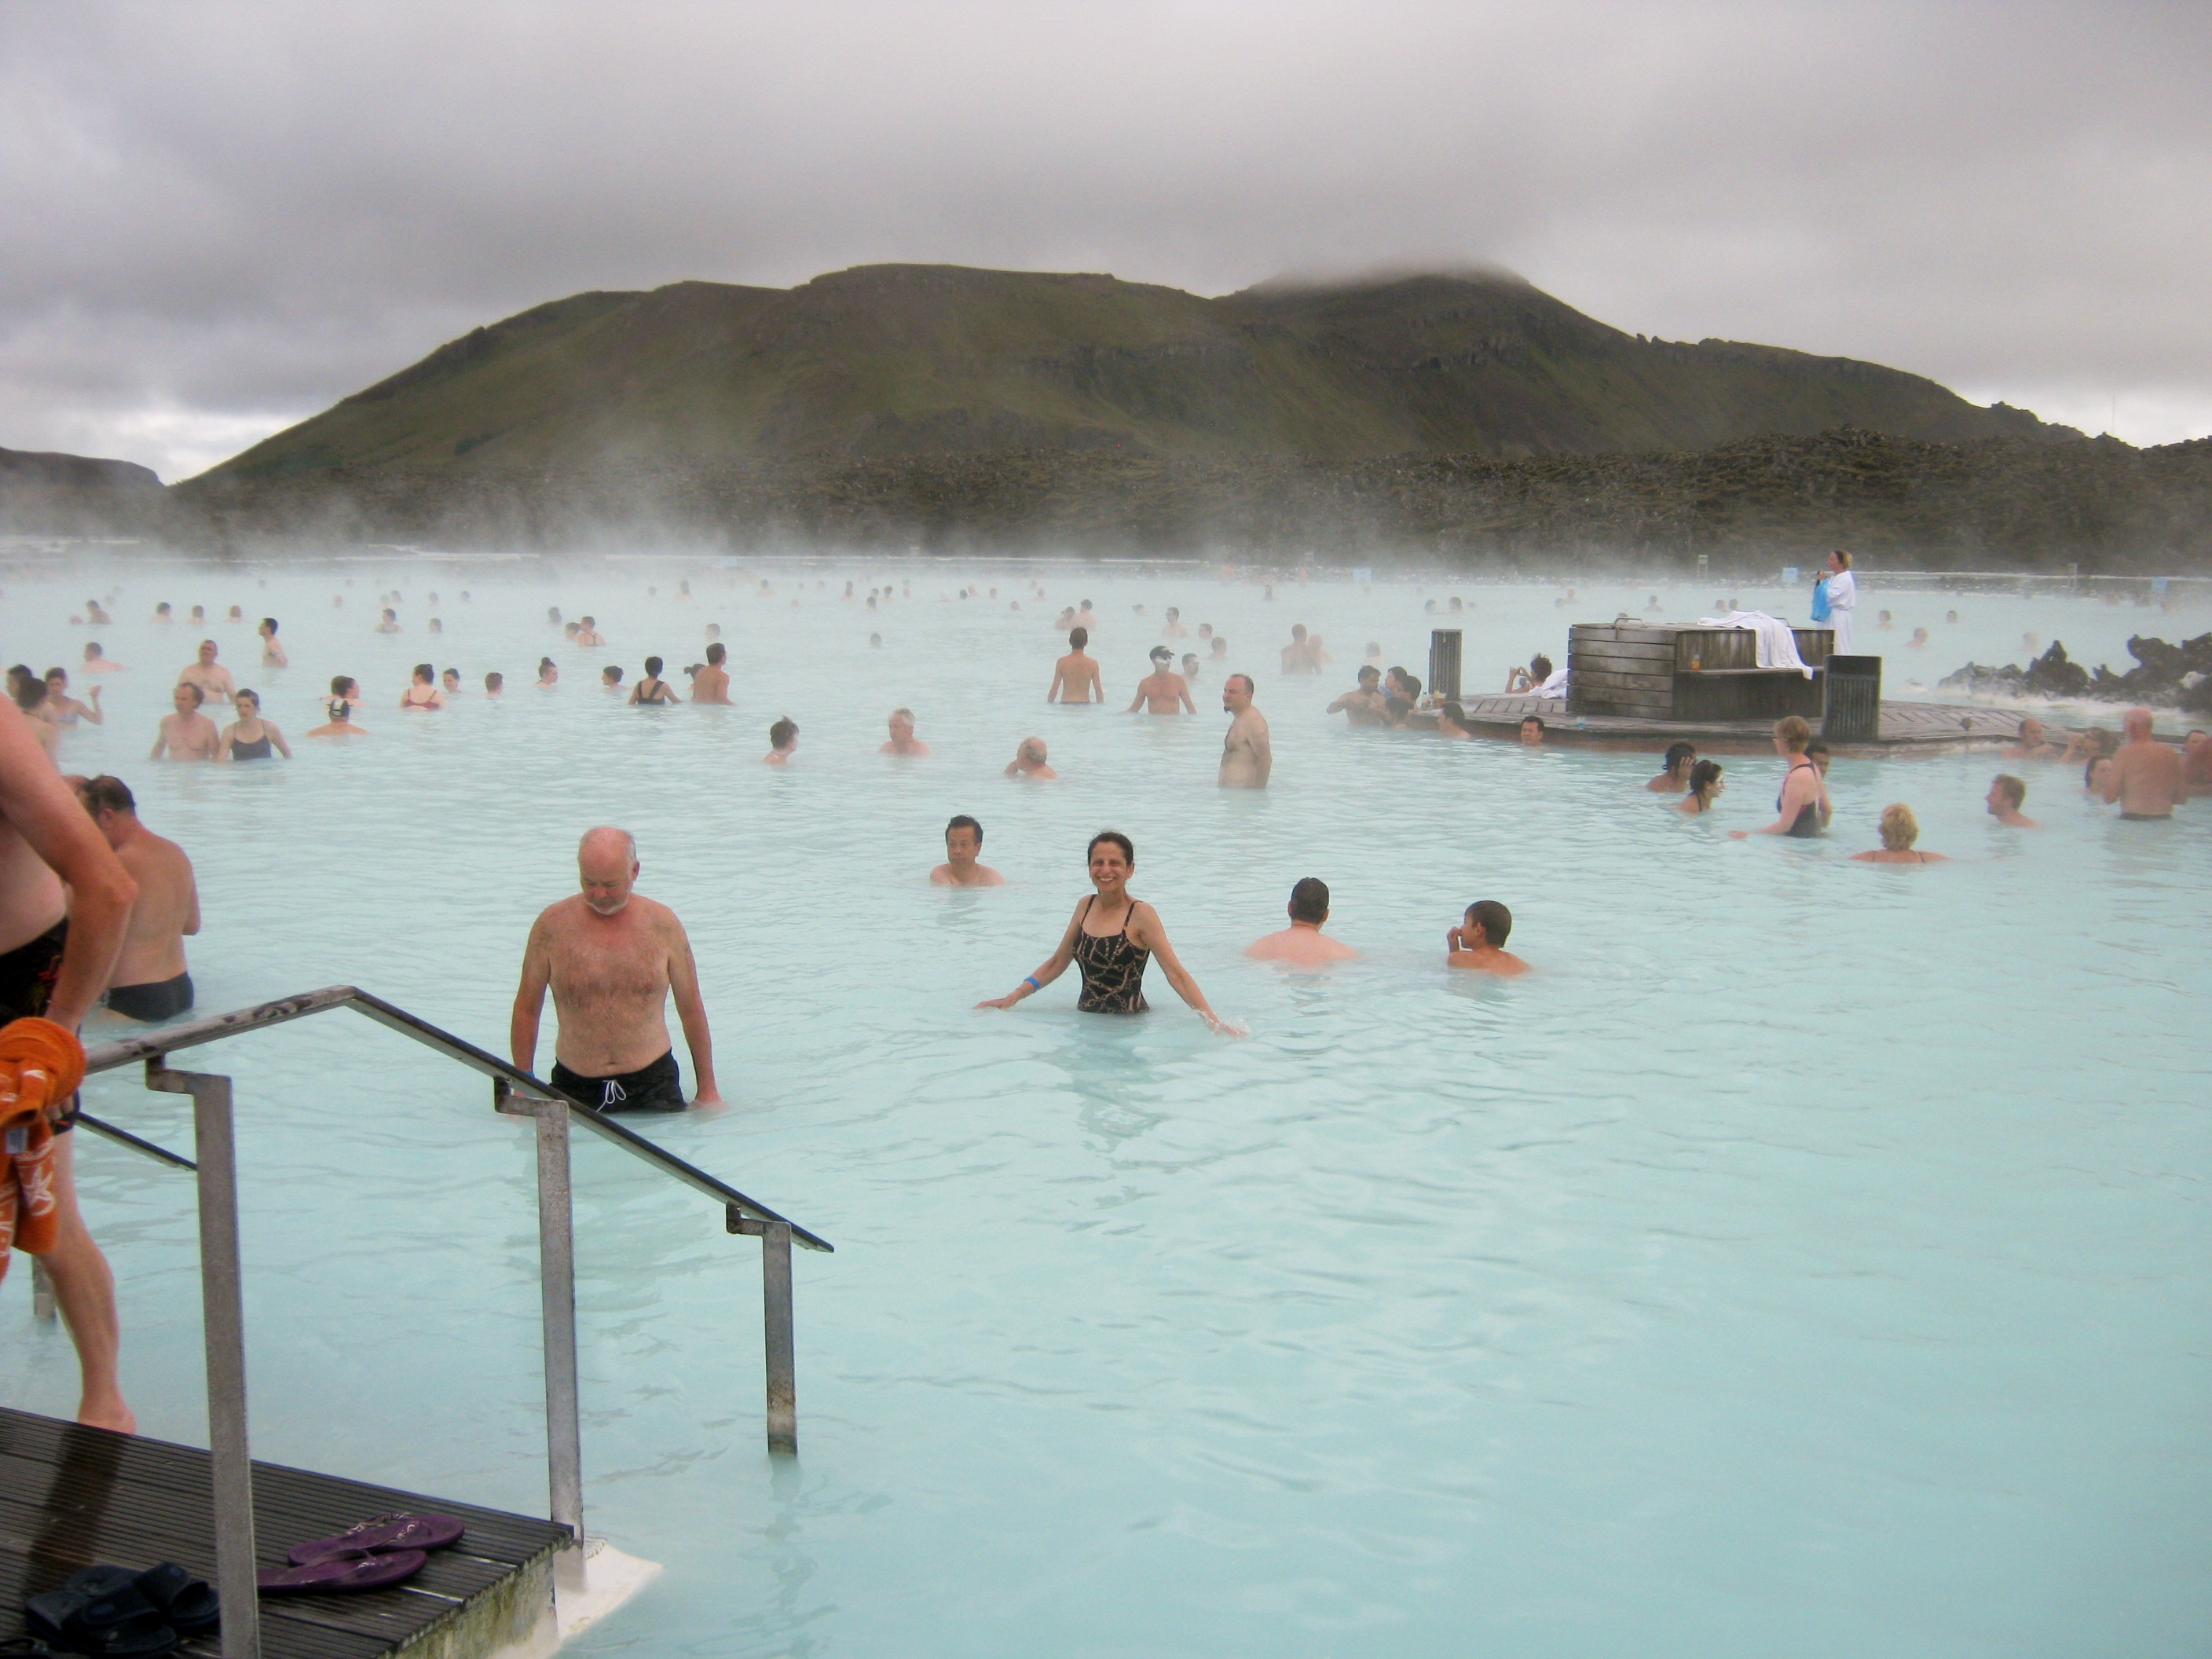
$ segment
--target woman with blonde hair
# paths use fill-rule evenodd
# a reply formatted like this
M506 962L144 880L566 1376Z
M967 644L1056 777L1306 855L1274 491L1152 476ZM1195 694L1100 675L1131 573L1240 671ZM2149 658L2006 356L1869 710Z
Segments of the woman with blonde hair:
M1821 772L1806 754L1813 736L1809 723L1802 716L1790 715L1777 722L1773 729L1774 749L1788 763L1784 784L1777 799L1778 819L1755 831L1731 830L1731 837L1741 839L1751 835L1777 835L1796 838L1814 838L1821 833L1830 806Z
M1860 852L1852 855L1853 860L1888 864L1918 865L1948 860L1946 855L1918 851L1913 847L1920 830L1915 815L1908 805L1899 802L1884 809L1880 820L1880 831L1883 845L1881 849Z

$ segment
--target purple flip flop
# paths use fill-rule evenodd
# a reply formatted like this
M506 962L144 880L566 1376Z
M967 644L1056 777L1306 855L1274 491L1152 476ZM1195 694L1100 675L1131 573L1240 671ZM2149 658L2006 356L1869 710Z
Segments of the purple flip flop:
M258 1572L258 1589L264 1595L343 1593L375 1589L399 1583L418 1572L428 1559L421 1550L403 1550L349 1558L331 1558L290 1568L264 1568Z
M435 1515L392 1514L372 1518L336 1535L293 1547L287 1558L295 1566L303 1566L324 1560L398 1551L430 1551L451 1546L465 1534L465 1524L456 1517Z

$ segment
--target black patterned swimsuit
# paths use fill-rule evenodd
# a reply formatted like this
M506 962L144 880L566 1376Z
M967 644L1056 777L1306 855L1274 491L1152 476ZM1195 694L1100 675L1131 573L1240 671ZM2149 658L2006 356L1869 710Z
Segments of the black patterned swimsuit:
M1142 993L1142 977L1151 953L1133 945L1127 934L1127 918L1133 915L1134 900L1125 915L1121 931L1112 935L1097 936L1084 932L1080 925L1093 901L1086 897L1074 941L1073 956L1084 983L1077 1005L1078 1011L1123 1014L1142 1013L1149 1009Z

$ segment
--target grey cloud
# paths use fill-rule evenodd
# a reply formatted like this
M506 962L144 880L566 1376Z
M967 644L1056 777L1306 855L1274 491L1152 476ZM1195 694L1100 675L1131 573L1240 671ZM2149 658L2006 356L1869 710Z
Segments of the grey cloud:
M176 473L378 377L477 322L584 287L645 287L688 276L783 285L836 267L888 258L1101 270L1215 293L1286 270L1496 261L1618 325L1676 338L1722 335L1875 358L2014 402L2121 403L2123 434L2148 441L2212 431L2212 328L2202 274L2212 252L2212 9L2196 6L1439 4L424 5L401 0L376 8L79 6L0 9L0 445L120 453Z

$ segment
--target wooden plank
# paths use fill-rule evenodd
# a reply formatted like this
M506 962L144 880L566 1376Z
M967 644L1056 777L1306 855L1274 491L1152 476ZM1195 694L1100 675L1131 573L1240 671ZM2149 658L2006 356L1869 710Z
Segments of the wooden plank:
M1674 675L1618 674L1577 670L1571 674L1570 684L1577 696L1584 697L1599 693L1635 693L1644 701L1668 702L1674 695Z
M549 1605L550 1558L566 1534L547 1521L259 1462L253 1466L257 1536L264 1565L280 1565L289 1545L332 1534L378 1514L398 1511L453 1513L469 1530L453 1548L436 1553L408 1584L364 1595L299 1598L263 1604L264 1651L271 1659L373 1659L405 1646L459 1652L489 1650ZM198 1449L100 1431L0 1407L0 1638L21 1632L22 1602L95 1561L142 1567L168 1559L212 1580L215 1564L208 1454Z

